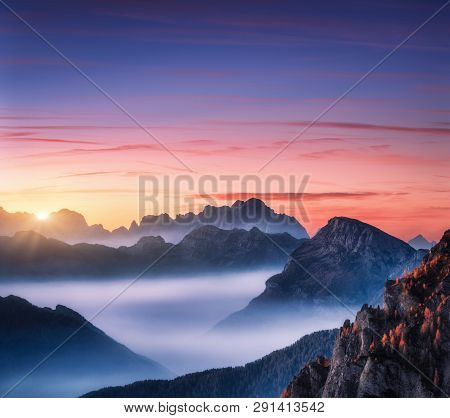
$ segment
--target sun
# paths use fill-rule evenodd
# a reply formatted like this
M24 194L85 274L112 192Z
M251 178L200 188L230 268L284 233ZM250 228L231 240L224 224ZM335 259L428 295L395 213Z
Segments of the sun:
M36 218L41 221L45 221L44 220L48 219L49 215L48 212L45 212L41 211L37 213L36 214Z

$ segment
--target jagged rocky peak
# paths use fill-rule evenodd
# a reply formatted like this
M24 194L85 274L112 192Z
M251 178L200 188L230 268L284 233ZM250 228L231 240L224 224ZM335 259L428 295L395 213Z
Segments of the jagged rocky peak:
M173 220L170 216L169 214L165 213L158 215L147 215L142 218L141 223L141 227L142 225L161 224L170 224Z
M77 212L67 209L62 209L58 211L50 214L50 220L54 222L62 222L67 224L73 228L86 228L88 225L83 215Z
M160 236L146 236L139 239L139 241L131 248L147 249L151 249L154 247L158 247L162 246L166 243L164 239Z
M170 240L174 238L169 234L176 235L176 241L180 241L187 234L194 229L204 225L213 225L222 229L231 230L236 228L248 230L254 227L258 227L262 231L268 233L281 233L286 232L297 238L309 238L307 231L294 217L276 212L259 199L252 198L245 201L239 200L230 206L219 206L209 205L205 206L203 210L197 214L191 212L184 214L179 214L173 219L167 214L157 216L153 215L148 215L142 218L139 228L148 231L152 228L159 227L159 233Z
M335 217L330 219L325 227L321 228L314 238L318 240L325 241L329 245L338 245L346 249L356 252L365 247L369 246L373 247L379 244L389 246L389 248L384 248L387 250L394 246L399 247L406 247L404 242L371 225L355 219L344 217Z
M370 225L354 219L340 217L331 219L312 239L304 242L293 252L283 272L269 279L268 284L262 298L280 298L305 301L329 299L333 301L334 297L322 287L322 283L326 285L331 292L347 302L361 303L371 300L382 291L386 279L395 274L401 274L407 265L417 266L419 260L415 260L416 251L404 242Z
M283 393L287 397L305 396L342 397L444 397L450 392L450 230L448 230L437 245L425 256L420 266L404 276L387 282L385 289L385 303L383 308L364 305L358 313L354 322L346 321L341 329L335 343L329 368L321 367L321 374L312 374L310 365L300 371Z
M188 212L188 213L176 215L176 221L180 223L188 223L194 221L196 216L193 212Z
M232 207L240 207L246 202L242 200L239 200L235 201L232 205Z
M260 199L255 198L251 198L246 201L239 201L242 202L238 205L233 204L233 206L245 207L262 208L266 208L271 209Z
M138 225L135 220L133 220L130 225L129 230L130 232L134 232L138 230Z
M234 208L253 207L266 208L270 209L265 203L265 202L260 199L256 198L250 198L247 200L238 200L233 203L231 207Z

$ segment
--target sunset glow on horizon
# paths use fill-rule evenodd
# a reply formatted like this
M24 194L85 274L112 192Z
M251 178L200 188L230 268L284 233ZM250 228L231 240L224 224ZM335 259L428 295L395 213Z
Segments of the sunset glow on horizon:
M0 89L1 207L10 212L31 212L44 221L50 213L65 208L82 213L89 224L102 224L110 230L138 220L138 176L191 175L195 182L203 175L310 176L302 201L309 220L305 220L288 195L263 196L278 190L219 189L213 195L219 205L232 204L242 193L261 198L274 209L297 217L312 235L334 215L358 218L406 241L419 233L431 240L439 240L450 220L450 25L450 9L443 11L347 96L289 146L291 140L440 6L442 2L401 1L394 4L325 1L319 5L299 2L244 2L239 7L221 3L207 8L202 2L170 4L158 1L150 7L136 1L120 2L82 1L76 4L52 3L52 17L39 12L43 6L18 0L9 3L34 27L114 99L110 100L6 9L1 9L4 35L10 41L1 45ZM195 200L197 213L207 201ZM286 150L273 159L287 145Z

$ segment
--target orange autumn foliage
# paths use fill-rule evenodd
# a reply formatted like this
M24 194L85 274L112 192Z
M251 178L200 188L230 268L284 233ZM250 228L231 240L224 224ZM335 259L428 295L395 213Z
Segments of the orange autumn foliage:
M441 338L441 334L440 329L437 329L436 332L435 339L435 343L437 344L439 343Z
M341 332L341 336L346 337L350 334L350 329L351 331L350 327L343 327Z
M401 333L404 326L404 324L400 324L396 326L395 331L395 336L398 337L399 337Z
M427 332L429 324L428 321L424 321L421 327L421 331L420 329L421 334L425 334Z

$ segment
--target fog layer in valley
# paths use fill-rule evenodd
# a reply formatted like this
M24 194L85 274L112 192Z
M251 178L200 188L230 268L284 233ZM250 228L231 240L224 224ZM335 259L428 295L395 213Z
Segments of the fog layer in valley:
M333 328L341 325L344 319L352 316L346 308L321 309L320 314L308 315L307 311L278 322L274 325L247 330L210 333L211 328L228 315L246 306L251 299L263 291L265 281L277 271L266 270L250 273L238 273L199 277L143 279L137 281L109 306L92 322L106 333L136 352L147 356L161 363L177 374L182 374L214 367L240 365L258 358L274 350L290 344L305 334L316 330ZM85 280L81 281L0 283L0 296L12 294L25 298L35 305L54 308L58 303L73 309L89 319L122 291L134 279L106 281Z

